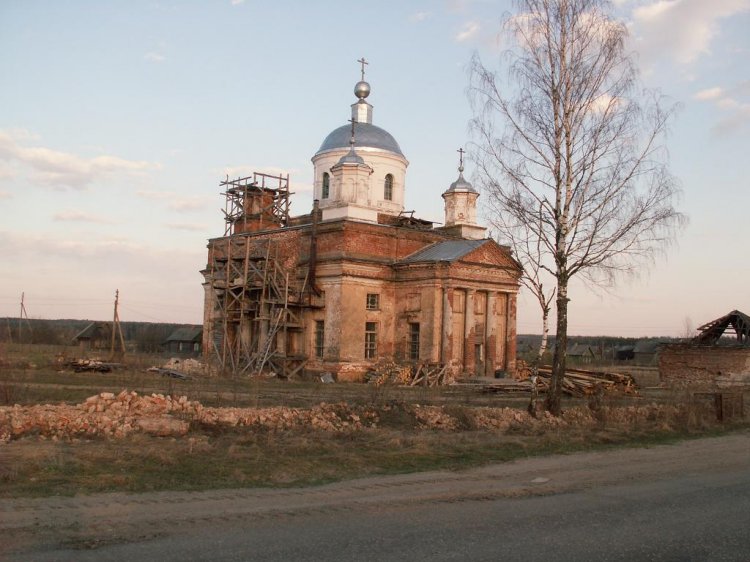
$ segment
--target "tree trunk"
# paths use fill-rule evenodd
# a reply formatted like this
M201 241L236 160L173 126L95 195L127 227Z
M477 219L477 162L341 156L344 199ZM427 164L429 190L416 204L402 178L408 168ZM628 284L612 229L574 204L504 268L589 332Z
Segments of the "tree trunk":
M536 361L537 365L541 363L544 354L546 350L548 341L549 325L549 308L542 308L543 318L543 324L542 337L538 351Z
M567 308L569 300L567 297L567 283L562 283L558 285L558 292L556 301L557 307L556 343L553 360L552 373L546 404L547 410L555 416L559 416L561 412L562 385L565 372L567 344Z

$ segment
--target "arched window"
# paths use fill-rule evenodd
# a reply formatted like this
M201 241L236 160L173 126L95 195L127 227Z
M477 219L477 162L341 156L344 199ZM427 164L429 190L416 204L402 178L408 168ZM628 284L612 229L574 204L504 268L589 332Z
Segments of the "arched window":
M322 190L321 199L325 199L329 198L330 186L330 181L329 174L324 171L322 181Z
M387 174L385 178L384 189L384 199L389 201L393 200L393 174Z

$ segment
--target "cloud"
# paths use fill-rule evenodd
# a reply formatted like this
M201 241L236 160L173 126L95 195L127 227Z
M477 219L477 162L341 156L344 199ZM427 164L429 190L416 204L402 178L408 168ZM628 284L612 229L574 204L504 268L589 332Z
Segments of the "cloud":
M195 231L206 232L210 229L207 225L200 223L165 223L164 226L169 229L173 230L190 231Z
M714 88L705 89L700 91L693 95L693 98L700 101L712 100L721 97L724 93L722 88L718 87L712 87Z
M294 193L305 193L313 191L313 185L308 183L300 183L294 182L290 187L290 191Z
M144 55L144 59L145 59L151 62L158 63L164 62L167 58L163 55L155 52L149 52Z
M110 155L102 155L91 158L84 158L76 155L39 146L23 146L21 143L31 138L24 134L18 135L12 131L0 130L0 160L21 164L29 168L31 173L30 179L35 183L53 187L67 187L75 189L83 189L93 182L115 174L131 174L159 168L160 164L144 161L133 161Z
M692 96L696 100L710 103L721 112L721 118L712 128L712 132L717 135L723 136L740 131L750 124L750 99L750 80L744 80L727 89L718 86L702 90Z
M719 136L725 136L741 132L750 128L750 104L744 104L739 107L731 114L719 120L717 124L712 127L712 132Z
M274 176L286 176L287 174L291 177L300 173L300 170L295 168L286 168L271 166L236 165L238 166L226 166L222 169L216 172L222 176L227 176L231 179L243 178L252 176L254 172L266 174Z
M7 163L0 160L0 180L10 179L16 176L16 172L12 166Z
M732 90L732 95L745 96L750 96L750 78L749 80L745 80L738 83Z
M151 200L163 200L171 198L177 194L175 192L165 191L141 190L137 190L135 194L140 197Z
M78 210L63 210L53 215L53 221L70 222L84 222L102 224L113 224L113 221L110 220L97 215Z
M246 1L244 0L231 0L231 5L235 6L243 4Z
M168 208L180 212L185 212L204 209L209 206L210 206L214 198L210 198L205 196L195 196L172 201L168 204Z
M654 59L664 54L682 64L688 64L694 61L701 55L710 52L711 43L719 36L719 20L750 10L750 0L659 0L635 7L632 13L632 27L637 49L648 59Z
M589 107L592 112L598 114L604 114L611 110L615 107L620 104L621 98L614 98L608 94L605 93L592 100Z
M5 191L0 191L0 200L5 199L9 199L13 197L14 196L10 193Z
M43 305L33 298L28 300L38 303L33 312L60 318L71 317L104 317L111 312L112 300L116 287L120 290L123 320L132 320L136 311L125 308L137 301L147 302L146 313L159 314L153 310L160 307L189 308L190 322L200 321L203 300L198 270L206 265L206 251L203 244L171 247L152 243L138 243L130 239L117 237L84 236L79 239L62 237L58 234L34 232L14 233L3 231L0 224L0 244L6 258L13 261L13 268L6 268L3 279L5 286L23 288L27 295L37 295L63 305ZM94 299L100 301L93 312L85 305ZM169 284L154 283L154 279L173 279ZM170 315L159 320L174 321ZM35 275L28 276L28 271L36 271ZM50 278L56 279L53 284L48 283ZM101 300L107 301L102 308Z
M481 27L479 23L475 21L471 21L464 24L460 31L456 34L455 38L454 38L456 42L463 42L467 41L477 35Z
M414 13L409 16L409 21L415 23L424 21L432 16L432 13L428 11L420 11L415 13Z

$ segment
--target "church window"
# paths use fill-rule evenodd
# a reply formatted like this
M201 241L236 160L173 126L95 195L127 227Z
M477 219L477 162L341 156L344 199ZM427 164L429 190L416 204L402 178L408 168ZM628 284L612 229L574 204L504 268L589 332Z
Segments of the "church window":
M377 322L365 322L365 348L364 353L365 359L375 359L377 356Z
M409 323L409 359L413 361L419 360L420 350L420 323Z
M366 303L366 310L379 310L379 294L367 294Z
M319 320L315 322L315 356L321 359L324 355L325 327L324 322Z
M393 199L393 174L387 174L385 178L384 189L384 199L390 201Z
M325 199L329 198L330 188L330 177L328 173L324 172L322 180L322 190L321 199Z

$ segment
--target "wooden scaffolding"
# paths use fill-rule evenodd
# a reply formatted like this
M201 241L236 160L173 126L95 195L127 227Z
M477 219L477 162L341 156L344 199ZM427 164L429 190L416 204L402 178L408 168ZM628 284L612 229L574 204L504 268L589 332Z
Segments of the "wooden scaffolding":
M257 231L272 231L287 226L289 217L289 177L255 173L250 177L221 181L226 196L225 217L226 223L225 236L211 242L206 280L213 295L213 308L211 312L211 343L212 353L221 372L236 375L253 375L268 373L287 378L300 374L306 363L303 341L302 309L310 304L310 298L303 298L307 281L298 284L296 271L283 267L279 254L279 246L272 233L255 237Z
M225 218L225 236L229 236L237 233L262 230L269 227L283 227L288 225L290 206L289 174L277 176L258 172L254 172L251 176L237 178L232 180L228 178L220 182L220 186L224 188L225 204L223 211Z
M303 331L301 312L306 303L295 283L294 272L285 271L278 258L278 246L272 239L254 240L247 236L237 235L224 238L222 248L215 248L208 279L215 297L213 315L213 351L221 372L242 375L268 373L287 378L300 374L306 362L306 356L301 352Z

